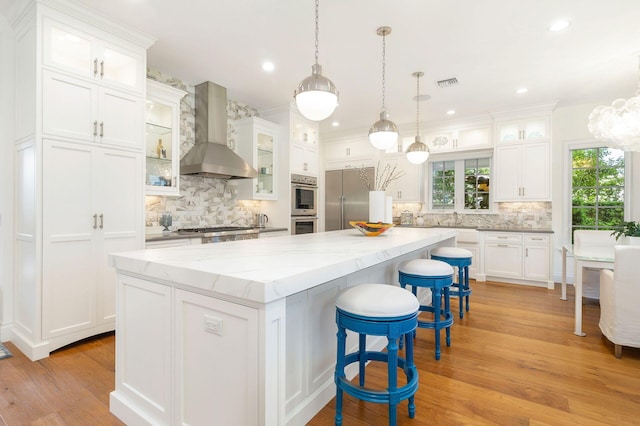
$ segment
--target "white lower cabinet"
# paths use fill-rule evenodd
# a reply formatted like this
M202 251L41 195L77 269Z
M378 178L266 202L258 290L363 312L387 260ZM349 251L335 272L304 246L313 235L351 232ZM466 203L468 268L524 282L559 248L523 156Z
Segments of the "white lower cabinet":
M133 184L141 175L141 154L87 145L45 140L43 152L43 219L42 306L42 338L51 339L49 351L81 338L114 329L115 305L115 270L107 265L107 253L137 249L141 246L141 191Z
M520 282L525 283L540 282L545 284L549 288L553 288L553 282L551 278L550 235L535 233L501 232L485 232L483 247L484 252L482 270L477 277L480 282L489 279L500 281L504 279L510 282Z

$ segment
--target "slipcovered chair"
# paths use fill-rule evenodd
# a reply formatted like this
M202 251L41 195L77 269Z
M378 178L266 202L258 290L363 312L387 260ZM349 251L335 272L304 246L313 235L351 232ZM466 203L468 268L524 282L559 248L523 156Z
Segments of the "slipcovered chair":
M582 255L590 255L597 256L602 253L606 253L611 251L616 243L615 237L611 235L613 231L609 230L576 230L574 233L574 253L578 253Z
M640 246L622 245L614 246L615 254L614 271L603 269L600 274L600 302L601 312L599 326L604 336L615 345L615 356L621 359L623 346L640 348L640 311L637 307L640 303L640 277L637 272L640 259Z

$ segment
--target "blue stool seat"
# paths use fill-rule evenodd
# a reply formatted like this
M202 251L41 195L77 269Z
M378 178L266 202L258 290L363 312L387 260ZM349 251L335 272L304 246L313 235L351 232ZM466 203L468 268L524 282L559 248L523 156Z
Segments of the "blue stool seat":
M433 313L433 320L429 321L421 319L418 320L418 327L435 330L435 359L439 360L441 355L440 344L440 330L445 329L447 346L451 345L450 328L453 323L453 318L450 308L450 297L449 290L452 283L453 269L448 263L429 259L415 259L399 265L399 278L400 286L404 288L408 285L412 286L412 293L417 296L417 288L422 287L430 289L432 293L431 305L420 305L420 311ZM444 298L444 306L441 305Z
M457 283L453 283L450 292L451 296L459 298L459 315L461 319L464 317L463 302L465 306L465 310L469 312L469 297L472 292L469 285L469 267L472 263L472 252L465 249L454 247L440 247L431 251L431 259L443 261L458 269L458 279Z
M364 401L389 404L389 425L396 426L397 405L400 401L407 400L409 417L414 419L415 413L414 396L418 388L418 373L413 360L413 333L416 328L419 304L415 296L399 287L385 284L363 284L347 289L339 294L336 300L337 346L337 356L334 380L336 384L336 406L335 425L342 425L342 406L343 392ZM368 361L387 362L388 385L386 389L380 390L365 388L365 366ZM366 350L366 335L385 336L388 342L385 352ZM359 343L357 352L346 354L346 330L350 330L359 334ZM359 362L359 385L353 384L345 377L345 367L354 362ZM406 347L405 358L398 356L398 341L404 337ZM397 372L398 368L402 369L406 377L406 384L398 387Z

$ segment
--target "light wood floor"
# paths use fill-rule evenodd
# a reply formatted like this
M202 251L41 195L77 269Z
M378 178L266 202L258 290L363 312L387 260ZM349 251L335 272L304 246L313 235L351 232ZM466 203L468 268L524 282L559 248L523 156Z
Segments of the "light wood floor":
M569 301L559 301L559 291L489 282L472 284L471 311L453 325L451 348L444 346L441 361L433 359L433 331L419 329L416 345L416 362L419 369L420 385L416 398L417 414L415 419L408 419L405 402L398 409L398 425L487 425L630 425L640 423L640 349L623 348L623 359L615 359L612 345L603 338L598 328L599 306L590 302L584 306L584 337L573 336L573 288L569 287ZM108 410L108 395L114 385L114 336L110 334L56 351L48 358L35 362L28 361L11 343L6 344L15 357L0 361L0 425L122 425ZM362 402L345 395L344 425L387 425L387 406ZM314 425L332 425L335 406L332 400L309 424ZM384 367L374 363L367 368L368 382L372 387L385 382Z

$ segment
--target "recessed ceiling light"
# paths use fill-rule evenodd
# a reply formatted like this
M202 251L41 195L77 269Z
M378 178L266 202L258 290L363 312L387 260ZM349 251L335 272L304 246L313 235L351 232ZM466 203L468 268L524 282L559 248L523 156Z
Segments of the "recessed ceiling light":
M334 121L330 124L334 127L337 127L341 124L337 121Z
M448 115L453 115L457 112L456 111L452 109L450 110L449 110L445 113Z
M270 72L274 70L275 68L275 66L273 62L267 61L262 64L262 69L267 72Z
M524 94L528 92L528 89L524 87L522 88L520 88L516 90L516 94Z
M548 31L553 32L558 32L563 30L569 27L571 22L565 19L561 19L554 22L548 27Z

